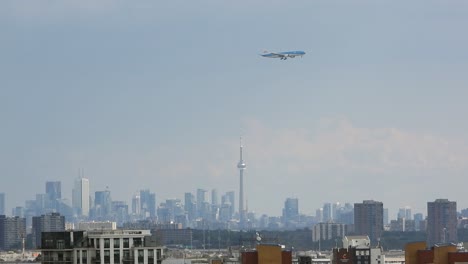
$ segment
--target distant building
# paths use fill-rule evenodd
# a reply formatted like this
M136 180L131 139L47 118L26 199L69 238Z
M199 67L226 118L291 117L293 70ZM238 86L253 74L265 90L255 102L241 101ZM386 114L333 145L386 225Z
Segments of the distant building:
M385 264L385 257L383 254L382 248L378 247L370 247L370 240L368 236L345 236L342 241L343 243L343 248L334 248L332 256L332 264Z
M358 235L364 235L369 236L372 244L377 244L378 240L382 235L384 229L383 224L383 203L381 202L370 200L366 200L361 203L354 203L354 223L355 233Z
M18 217L7 217L4 215L0 215L0 250L4 250L21 249L22 247L22 239L26 237L26 219Z
M34 216L32 219L32 230L33 248L41 248L41 236L42 232L46 232L63 231L65 230L65 217L57 213L48 214L39 216Z
M346 224L328 222L326 223L319 223L315 225L314 226L312 232L312 239L314 242L321 241L329 240L338 238L341 240L346 234Z
M89 231L94 230L116 230L117 228L117 223L115 222L106 221L104 222L96 222L92 221L94 222L79 222L77 225L76 231L77 230Z
M398 212L397 219L402 218L404 218L408 220L411 220L412 218L411 208L408 206L407 206L403 208L400 208Z
M74 185L74 187L72 193L72 206L75 213L78 216L88 217L89 216L90 206L90 191L89 180L86 178L81 177L77 179L76 178Z
M430 248L428 248L425 242L415 242L406 244L405 249L405 264L426 264L430 263L435 264L447 264L468 263L468 252L464 251L460 251L456 244L450 243L441 244L437 244Z
M154 230L153 235L155 237L155 241L157 241L162 245L182 245L187 246L191 245L191 244L193 240L193 230L191 229L177 229L172 228L168 229L158 229Z
M161 264L164 256L164 248L156 246L151 237L149 230L108 230L104 231L79 231L47 232L43 233L41 251L42 257L41 264L59 264L63 263L78 264Z
M156 211L157 213L156 206L156 202L155 193L151 193L148 189L146 190L141 190L140 193L140 198L141 214L142 214L144 218L150 218L154 219L156 216Z
M390 231L396 231L403 232L416 231L415 226L415 222L414 220L410 220L403 218L399 218L396 220L392 220L390 224Z
M46 184L46 194L50 200L58 200L62 198L61 195L61 182L59 181L47 181Z
M282 212L283 222L293 221L291 220L297 220L297 218L299 215L299 203L297 198L287 198L284 204L283 213Z
M457 215L456 202L452 202L447 199L438 199L433 202L427 202L427 243L430 247L436 243L457 242Z
M413 217L415 224L415 230L418 231L425 231L425 229L421 229L421 221L423 221L424 220L423 215L422 213L417 213L415 214L414 215L414 219Z

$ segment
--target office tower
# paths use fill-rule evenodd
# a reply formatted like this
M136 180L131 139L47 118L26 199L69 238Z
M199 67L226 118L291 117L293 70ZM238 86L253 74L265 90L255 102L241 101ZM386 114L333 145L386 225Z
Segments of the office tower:
M197 208L197 216L204 219L208 219L210 216L210 205L208 201L207 203L206 195L207 191L203 189L197 189L197 200L196 204Z
M74 187L72 193L72 205L73 209L77 216L82 216L87 217L89 216L90 206L90 191L89 180L86 178L81 177L77 179L76 178L74 185Z
M384 208L383 216L383 220L384 224L385 225L389 224L389 221L388 208Z
M346 224L327 222L329 223L319 223L315 225L314 226L312 232L312 240L315 242L320 241L324 241L334 239L339 239L341 240L346 234Z
M236 210L235 209L235 192L233 191L229 191L231 192L227 192L224 196L224 198L222 202L223 204L227 204L229 202L231 210L230 215L231 217L231 219L234 214Z
M207 191L203 189L197 189L197 202L196 200L197 207L197 211L200 211L204 204L206 200L206 193Z
M418 231L424 231L426 230L421 230L421 222L424 220L423 215L422 213L417 213L415 214L414 214L415 230Z
M120 227L123 223L128 222L129 217L128 212L129 214L129 209L126 201L112 201L112 210L114 218L114 219Z
M32 219L32 231L33 247L38 249L41 245L41 236L42 232L46 232L65 231L65 217L57 213L48 214L39 216L34 216Z
M104 220L105 218L109 217L111 213L112 203L111 198L110 191L106 190L107 191L96 191L95 194L95 207L94 209L95 213L95 217L99 218Z
M245 217L246 213L244 210L244 193L243 178L243 174L246 167L246 165L244 161L243 160L243 151L242 138L240 138L240 159L237 165L237 167L239 170L240 179L239 192L239 222L241 230L244 226L245 222Z
M0 215L5 215L5 193L0 193Z
M22 242L23 238L26 238L26 219L18 217L7 217L4 215L0 215L0 250L5 250L20 249L22 246Z
M150 217L151 218L155 218L156 216L156 202L155 193L151 193L148 189L144 190L140 191L141 214L145 216L146 218Z
M342 208L341 204L338 202L332 204L332 217L333 221L336 221L337 219L337 215L338 211Z
M336 213L336 218L335 216L334 222L339 223L351 225L354 223L354 210L353 205L349 203L345 203L345 205L339 208Z
M409 206L407 206L403 208L399 208L397 219L398 217L398 219L403 218L407 220L412 220L412 216L411 209Z
M195 220L197 216L197 212L196 207L195 197L192 193L188 192L186 192L184 198L184 209L187 214L188 218L189 221L193 221Z
M46 195L47 195L49 200L53 200L53 201L61 199L61 182L59 181L47 181L46 184Z
M285 222L290 221L295 219L299 216L298 199L296 198L287 198L284 204L283 212L282 217L283 215L283 221Z
M383 203L381 202L370 200L364 200L363 203L354 203L354 217L355 233L358 235L367 235L370 239L373 244L376 245L382 234L383 230Z
M332 204L330 203L324 203L323 207L322 218L323 222L333 221L332 208Z
M141 214L141 199L139 194L137 193L138 194L134 194L132 198L132 215L136 216L140 216Z
M212 189L211 194L211 202L212 206L218 206L219 204L218 193L216 189Z
M448 199L438 199L433 202L427 202L427 243L429 247L434 245L436 243L440 243L457 242L457 219L456 202L449 201Z
M316 221L319 222L323 222L323 208L320 208L316 210Z

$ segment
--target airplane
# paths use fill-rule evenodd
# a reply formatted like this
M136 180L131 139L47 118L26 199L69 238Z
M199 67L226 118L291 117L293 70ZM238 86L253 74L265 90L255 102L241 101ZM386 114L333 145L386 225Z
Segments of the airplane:
M264 51L264 53L259 55L264 57L271 58L280 58L281 60L285 60L288 58L293 58L297 56L303 57L301 56L305 55L305 52L303 51L295 51L277 52L272 52Z

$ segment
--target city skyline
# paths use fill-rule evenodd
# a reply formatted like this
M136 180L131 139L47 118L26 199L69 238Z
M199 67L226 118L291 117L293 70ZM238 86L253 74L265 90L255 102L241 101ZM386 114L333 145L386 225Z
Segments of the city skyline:
M84 168L93 192L109 189L120 199L127 200L140 189L150 189L156 193L156 200L183 197L184 191L205 188L239 192L238 137L241 133L246 147L244 159L248 162L244 182L244 198L250 211L280 216L285 197L296 197L301 201L300 210L310 215L325 202L374 200L383 202L392 217L399 208L409 205L415 212L425 212L426 203L442 197L457 202L458 208L468 208L463 182L468 174L468 124L466 120L468 87L468 36L463 34L468 26L468 3L463 1L355 2L298 0L294 4L278 1L232 2L205 0L195 2L159 1L124 2L120 1L7 1L0 1L0 33L4 39L0 48L2 83L0 90L0 154L1 192L5 192L7 212L42 190L45 181L62 181L62 196L71 199L71 190L79 168ZM304 50L308 56L291 60L267 60L258 55L264 50Z

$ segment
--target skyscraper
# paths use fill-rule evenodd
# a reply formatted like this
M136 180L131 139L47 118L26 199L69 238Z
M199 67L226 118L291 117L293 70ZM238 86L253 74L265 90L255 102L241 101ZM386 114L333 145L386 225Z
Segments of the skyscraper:
M77 179L76 178L74 185L74 187L72 193L72 205L74 212L79 216L89 217L90 203L90 197L89 180L86 178L81 177Z
M291 221L289 220L294 220L299 215L298 200L297 198L287 198L284 204L283 213L283 218L284 222Z
M377 244L378 240L381 236L383 231L383 203L381 202L370 200L364 200L363 203L354 203L354 217L355 231L357 235L367 235L370 239L373 244Z
M427 202L427 245L431 246L437 243L457 242L457 215L456 202L452 202L447 199L438 199L433 202Z
M48 214L39 216L34 216L32 219L32 226L33 248L37 248L41 246L41 236L42 232L63 231L65 230L65 217L57 213Z
M61 199L61 182L59 181L47 181L46 184L46 195L47 195L49 200L55 201Z
M244 226L245 222L245 217L246 213L244 210L244 200L243 173L246 167L246 165L244 161L243 160L243 151L242 138L240 138L240 159L237 165L237 167L239 170L240 176L239 197L239 221L241 230Z
M141 198L139 194L137 193L133 195L132 200L132 214L135 216L140 217L141 213Z
M151 193L150 190L146 189L147 190L141 190L140 193L141 213L146 217L155 218L156 216L156 202L155 193Z
M4 215L0 215L0 250L20 249L21 245L22 239L26 237L26 219L18 217L7 217Z
M333 220L332 208L332 204L327 202L328 203L324 203L323 208L322 220L323 222L327 222Z
M106 190L107 191L96 191L95 194L95 198L94 205L95 203L94 212L94 216L98 218L99 219L105 219L110 216L112 207L112 203L110 191Z

